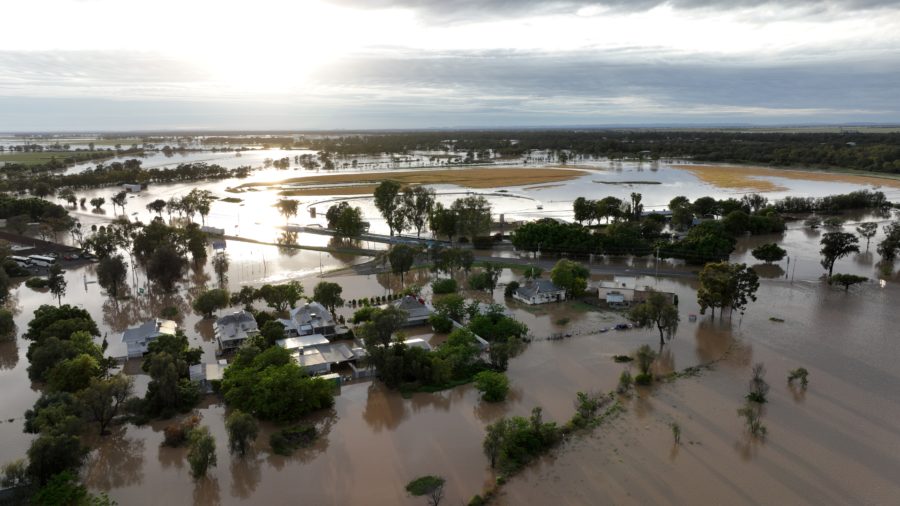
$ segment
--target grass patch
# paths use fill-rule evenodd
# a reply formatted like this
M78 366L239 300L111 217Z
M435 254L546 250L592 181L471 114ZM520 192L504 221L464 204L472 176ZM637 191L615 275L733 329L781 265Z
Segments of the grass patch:
M452 184L469 188L492 188L510 186L527 186L537 184L566 181L585 175L584 171L572 169L526 168L496 168L480 167L482 168L380 172L334 174L295 178L272 182L245 183L241 188L290 184L302 184L308 187L283 190L282 195L295 195L368 194L372 192L377 184L386 179L390 179L405 185L432 184Z
M788 190L783 186L763 178L777 177L790 180L836 182L864 185L882 185L900 189L900 180L872 175L806 170L781 169L753 166L686 165L672 165L677 169L689 171L700 180L719 188L762 192L781 191Z

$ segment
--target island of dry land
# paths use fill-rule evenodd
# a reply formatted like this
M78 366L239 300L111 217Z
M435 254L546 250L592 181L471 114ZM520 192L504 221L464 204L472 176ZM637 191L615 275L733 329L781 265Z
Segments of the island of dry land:
M573 179L588 174L578 169L507 167L503 168L479 167L477 168L354 173L321 175L293 178L272 182L257 182L241 185L234 191L240 191L255 187L283 186L281 194L287 196L350 195L371 194L379 182L388 179L396 181L404 185L427 184L451 184L469 188L492 188L514 186L523 186L559 182Z

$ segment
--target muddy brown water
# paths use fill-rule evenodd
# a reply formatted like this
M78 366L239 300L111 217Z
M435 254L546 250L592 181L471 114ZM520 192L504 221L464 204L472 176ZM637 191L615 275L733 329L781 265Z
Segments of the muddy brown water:
M895 422L900 414L900 383L897 371L900 288L894 283L865 285L846 293L820 283L821 268L798 268L793 283L781 275L763 281L758 300L745 315L713 321L704 316L691 323L689 316L697 313L695 280L640 278L639 283L678 293L682 320L676 338L666 345L657 370L664 373L728 356L714 371L652 390L626 403L627 411L611 425L572 442L507 484L502 501L506 504L595 504L599 502L646 503L888 503L898 491L891 474L899 468L900 433ZM276 428L266 423L251 456L241 461L228 455L223 403L212 396L196 410L217 440L218 465L205 480L191 480L183 449L161 448L163 421L141 427L121 426L110 436L98 439L82 473L91 490L106 492L121 504L258 504L420 504L406 495L402 485L425 473L446 477L447 503L456 504L481 491L493 478L480 448L485 426L503 416L528 414L533 406L543 406L546 418L562 422L572 416L575 391L611 391L625 366L612 362L612 355L629 353L642 344L658 345L658 334L648 329L596 333L623 320L621 316L574 303L530 307L510 302L510 311L530 328L536 340L510 362L511 395L505 403L485 404L471 386L406 399L370 381L344 386L333 410L310 417L324 431L320 441L288 458L271 455L267 436ZM180 322L194 345L202 345L207 362L213 359L212 323L192 313L189 303L204 285L216 284L211 268L190 273L178 295L137 294L116 306L93 284L93 266L68 270L69 289L65 301L88 308L113 345L124 330L172 304L181 310ZM229 288L299 278L310 293L320 269L341 267L351 261L307 251L289 255L275 247L230 243ZM26 341L0 343L1 462L23 457L32 436L22 433L22 415L41 393L27 378ZM745 389L751 363L765 361L773 393L764 418L770 435L764 444L749 444L735 413ZM401 288L396 276L375 274L335 276L347 299L388 294ZM20 286L12 293L18 327L23 332L37 305L55 302L50 294ZM781 240L794 245L802 262L814 265L817 246L808 242L805 229L791 229ZM793 393L784 385L787 370L801 365L811 371L811 386L806 393ZM683 427L683 444L673 450L668 425L673 420ZM148 381L134 361L126 366L142 393ZM410 329L409 335L428 337L435 345L443 338L424 329ZM429 275L418 270L406 281L427 284ZM737 258L746 253L758 238L742 239ZM573 332L573 337L555 341L541 339L557 332ZM839 261L839 266L863 265L853 257ZM136 272L137 286L146 286L145 276ZM502 286L492 299L503 303ZM516 278L508 269L500 282ZM872 277L874 266L858 270ZM489 294L468 294L487 302Z

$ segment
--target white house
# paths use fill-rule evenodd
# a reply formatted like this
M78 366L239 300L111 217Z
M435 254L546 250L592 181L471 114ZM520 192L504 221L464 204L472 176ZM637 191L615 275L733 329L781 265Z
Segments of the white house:
M653 290L650 286L638 287L636 278L632 277L616 276L613 281L605 281L597 285L598 295L599 299L611 306L627 306L637 303L642 303ZM674 301L674 294L669 292L660 292L668 297L670 301Z
M153 341L161 335L175 335L177 330L177 323L170 320L164 320L156 318L148 321L137 327L130 328L125 330L122 336L122 341L127 345L127 358L138 358L143 356L148 350L149 343Z
M513 294L513 298L530 305L561 301L566 300L566 294L564 289L558 287L547 279L536 279L527 281L516 289Z
M240 311L220 317L216 321L214 327L215 338L218 344L219 350L223 352L227 351L231 351L239 347L249 338L259 334L258 325L253 315L246 311Z
M124 183L126 184L122 184L122 189L128 192L135 192L133 193L141 192L143 188L142 184L136 183Z

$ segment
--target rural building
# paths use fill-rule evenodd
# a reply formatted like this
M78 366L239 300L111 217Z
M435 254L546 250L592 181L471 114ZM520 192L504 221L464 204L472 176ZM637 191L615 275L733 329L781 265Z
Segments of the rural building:
M249 338L259 334L259 329L256 321L252 314L246 311L240 311L220 317L216 320L214 328L215 338L218 344L219 351L223 352L228 351L232 351L240 346Z
M143 188L142 184L136 183L126 183L121 185L122 189L128 192L135 192L133 193L141 192Z
M292 358L310 374L317 375L330 373L333 366L354 361L360 357L344 343L331 343L322 335L314 334L288 338L276 341L277 345L289 351Z
M603 302L612 307L625 307L643 302L650 293L654 291L650 286L637 286L637 279L633 277L616 276L612 282L601 282L597 287L599 299ZM670 303L674 301L674 294L669 292L659 292L666 295L670 299Z
M290 337L297 336L302 336L314 334L320 334L328 338L334 337L338 334L346 333L346 328L337 326L331 314L324 306L317 302L310 302L291 310L289 319L279 319L285 328L285 334Z
M223 359L216 363L200 364L191 365L189 368L189 374L190 380L199 384L201 392L209 394L213 392L212 382L217 381L221 381L223 376L224 371L227 364Z
M566 300L566 294L564 289L558 287L547 279L537 279L527 281L522 285L517 288L513 294L513 298L530 305L561 301Z
M164 320L156 318L148 321L137 327L130 328L125 330L122 336L122 341L127 345L127 358L138 358L143 356L148 350L149 343L153 341L161 335L175 335L177 330L177 323L170 320Z
M429 316L433 313L433 309L423 300L412 295L407 295L399 299L390 303L390 304L406 313L407 317L404 326L414 326L427 324Z

